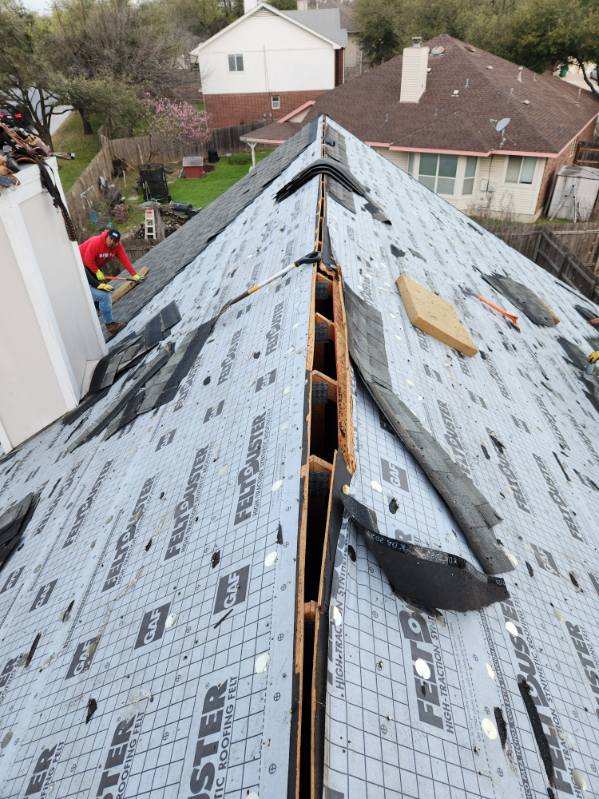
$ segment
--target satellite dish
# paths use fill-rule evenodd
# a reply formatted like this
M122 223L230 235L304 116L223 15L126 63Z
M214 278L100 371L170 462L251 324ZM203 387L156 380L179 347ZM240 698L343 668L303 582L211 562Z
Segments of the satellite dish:
M511 122L511 118L507 117L500 119L496 124L495 128L498 133L500 133L504 131L510 123Z
M436 46L432 48L431 53L432 56L440 55L444 53L446 48L443 46Z

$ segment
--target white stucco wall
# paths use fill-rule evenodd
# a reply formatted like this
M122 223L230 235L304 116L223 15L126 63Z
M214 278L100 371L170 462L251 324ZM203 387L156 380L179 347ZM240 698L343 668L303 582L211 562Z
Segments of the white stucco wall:
M483 211L494 215L509 217L517 221L531 221L539 215L535 211L547 158L537 158L532 184L522 184L506 183L506 174L509 156L478 157L473 194L463 196L462 191L466 162L466 156L459 156L455 186L454 196L442 195L448 202L464 211L472 213ZM405 171L408 171L409 158L408 153L380 148L379 153ZM419 165L419 153L414 153L412 172L414 177L418 177Z
M198 54L203 94L245 93L270 93L312 90L323 90L335 88L335 50L333 46L286 20L266 10L261 10L240 22L206 45ZM229 72L228 58L229 54L243 54L245 69L241 72Z
M0 192L0 273L2 277L2 291L0 295L0 446L6 452L77 405L82 395L87 391L94 366L107 350L91 297L76 243L69 241L61 214L53 205L50 195L42 189L37 167L30 166L18 173L21 186ZM49 159L48 165L57 176L56 160Z

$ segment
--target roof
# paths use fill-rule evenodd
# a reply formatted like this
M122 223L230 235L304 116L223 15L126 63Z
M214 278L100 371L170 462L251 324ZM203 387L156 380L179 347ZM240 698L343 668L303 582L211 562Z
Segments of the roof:
M0 794L7 798L33 794L90 799L117 786L122 797L195 796L201 790L236 798L295 796L298 740L311 757L312 776L328 797L497 796L598 795L596 667L599 576L596 523L599 507L598 406L577 357L590 349L592 329L577 308L597 317L599 309L466 217L335 123L321 118L258 165L251 175L154 249L153 281L129 293L145 299L112 349L121 373L78 412L55 423L0 462L0 517L31 493L38 501L29 520L19 520L21 541L0 573ZM453 304L480 352L469 359L412 326L394 281L404 273ZM561 320L538 326L488 273L533 289ZM477 546L483 541L507 563L500 577L484 574ZM435 607L391 589L394 569ZM353 435L355 472L343 471L344 446ZM477 294L519 316L519 331ZM478 604L479 610L436 609L438 602ZM335 386L351 409L335 415ZM323 261L297 263L317 245ZM114 368L103 368L97 384L113 378ZM482 527L470 530L467 517L479 514Z
M339 12L333 9L300 11L282 11L266 3L262 2L206 40L197 45L189 54L197 56L205 47L218 39L228 31L244 23L245 20L259 12L267 11L288 21L332 45L337 49L347 45L347 32L340 28Z
M311 30L319 33L326 38L335 42L342 47L347 47L347 31L341 27L341 17L339 8L332 8L328 9L286 10L282 12L285 16Z
M582 91L549 74L540 75L446 35L440 35L426 43L430 48L443 47L442 55L430 55L426 90L418 103L400 104L402 56L398 56L318 97L308 118L314 118L323 113L332 116L363 141L397 149L447 151L483 155L500 152L555 156L599 113L599 101L588 92ZM495 130L497 121L507 117L511 120L503 135ZM259 128L252 135L265 138Z

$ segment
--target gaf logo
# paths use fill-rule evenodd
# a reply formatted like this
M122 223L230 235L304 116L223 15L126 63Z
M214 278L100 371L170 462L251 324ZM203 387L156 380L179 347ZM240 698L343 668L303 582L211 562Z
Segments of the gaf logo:
M15 586L18 581L20 576L23 571L24 567L20 567L10 573L0 592L3 593L9 590Z
M409 491L407 476L406 471L395 464L388 462L386 459L382 458L380 460L382 472L382 478L384 482L395 486L405 491Z
M99 642L100 636L95 637L80 643L77 647L65 679L68 679L76 675L79 675L89 669Z
M45 605L48 601L57 582L57 580L54 580L49 583L45 585L41 586L31 607L30 612Z
M245 601L247 593L247 589L249 578L249 564L242 568L220 578L218 585L214 610L215 614L228 610Z
M141 625L134 648L136 649L160 639L164 633L166 620L170 609L170 602L164 605L146 612L143 617Z

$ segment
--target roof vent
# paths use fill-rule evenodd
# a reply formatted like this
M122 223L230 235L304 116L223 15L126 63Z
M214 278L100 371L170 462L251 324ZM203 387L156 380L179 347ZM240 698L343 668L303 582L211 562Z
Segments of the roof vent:
M524 101L523 99L523 104L528 105L530 105L530 100L526 99Z
M485 67L489 70L492 70L493 68L493 66L489 65L488 65Z
M400 102L405 103L418 103L426 88L429 48L422 46L422 37L412 37L412 47L406 47L403 51L400 98Z
M454 89L452 92L452 94L455 98L455 96L459 96L459 91L458 89Z

